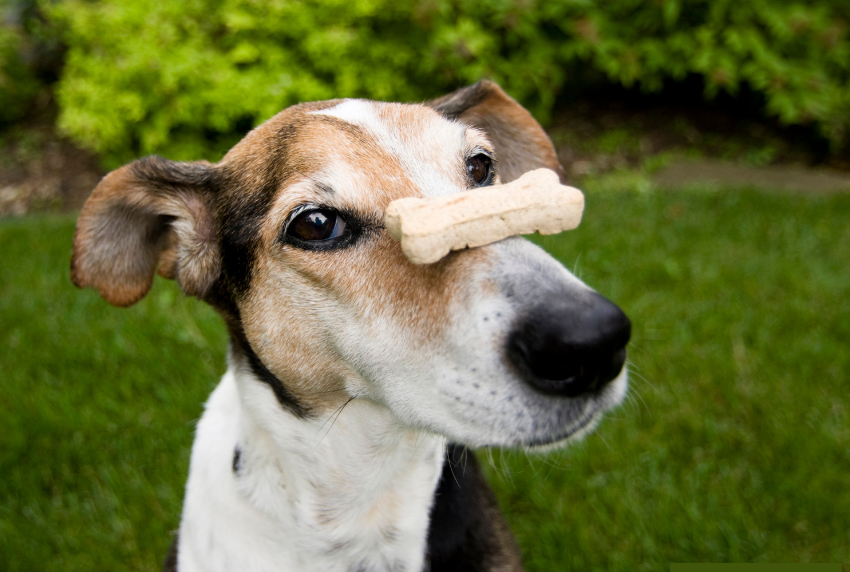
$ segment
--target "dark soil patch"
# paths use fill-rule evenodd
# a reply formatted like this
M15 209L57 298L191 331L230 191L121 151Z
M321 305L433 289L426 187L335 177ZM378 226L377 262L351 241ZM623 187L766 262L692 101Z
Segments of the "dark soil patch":
M650 158L665 154L673 157L712 158L755 166L786 164L850 171L850 150L833 154L827 141L818 135L814 127L782 126L774 119L762 116L760 104L744 97L737 99L721 96L710 102L702 101L701 85L667 89L663 95L646 95L634 90L609 88L594 96L560 103L549 130L568 175L576 183L584 178L618 169L641 168Z
M80 148L55 132L53 112L12 126L0 133L0 216L19 216L30 212L47 211L71 211L79 209L104 173L95 155Z
M840 192L850 192L850 173L826 168L811 168L798 165L770 165L762 167L708 159L674 162L661 169L651 180L661 188L676 189L697 185L704 185L722 187L741 187L754 188L767 191L805 192L818 194Z

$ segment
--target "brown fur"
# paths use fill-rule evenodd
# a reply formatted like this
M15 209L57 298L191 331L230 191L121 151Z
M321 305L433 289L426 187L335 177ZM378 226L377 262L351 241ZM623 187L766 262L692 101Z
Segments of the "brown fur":
M262 244L257 256L251 292L240 304L244 332L257 353L270 370L287 383L288 388L300 402L319 410L336 409L349 397L342 390L344 378L352 374L342 357L331 354L321 331L327 299L343 300L377 323L382 319L391 320L421 343L435 343L448 323L449 308L457 302L459 285L467 281L473 267L486 261L486 251L476 251L470 256L448 258L435 265L416 266L404 257L398 245L380 225L384 209L395 198L422 194L396 159L365 133L351 126L343 130L336 129L341 120L319 115L316 121L303 121L287 160L297 167L284 184L259 233ZM376 235L365 244L330 252L310 252L277 244L280 231L293 207L310 202L354 211L374 222ZM328 163L344 171L358 186L372 192L359 194L357 203L347 203L342 197L328 196L307 182L317 178ZM298 299L291 292L313 292L314 299ZM283 276L290 289L279 287Z
M71 279L79 287L95 287L108 302L118 306L129 306L141 299L149 289L158 265L164 261L163 274L176 279L187 294L203 297L218 274L219 256L214 239L215 225L203 195L192 188L191 176L197 173L190 165L186 173L175 173L171 192L163 191L138 172L138 163L133 163L108 174L95 189L84 207L78 220L71 266Z

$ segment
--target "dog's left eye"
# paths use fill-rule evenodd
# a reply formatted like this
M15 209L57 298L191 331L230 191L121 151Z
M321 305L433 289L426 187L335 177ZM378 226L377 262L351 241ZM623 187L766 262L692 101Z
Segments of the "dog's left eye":
M288 226L286 234L302 241L311 242L329 240L343 236L346 228L346 223L336 212L324 209L317 209L304 212L296 216Z

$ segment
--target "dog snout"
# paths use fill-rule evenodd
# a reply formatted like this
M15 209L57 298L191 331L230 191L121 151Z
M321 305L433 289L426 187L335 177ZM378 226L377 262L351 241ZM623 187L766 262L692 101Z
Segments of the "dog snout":
M619 307L595 292L589 292L579 298L552 294L518 319L508 338L507 351L509 361L523 372L524 376L533 387L548 394L573 397L599 390L619 374L626 360L626 345L630 338L631 330L630 320Z

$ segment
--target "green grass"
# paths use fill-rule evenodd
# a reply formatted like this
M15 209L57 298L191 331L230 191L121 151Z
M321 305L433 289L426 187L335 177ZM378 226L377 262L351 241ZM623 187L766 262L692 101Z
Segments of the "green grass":
M850 551L850 196L812 198L739 192L630 193L601 191L589 194L585 219L580 230L538 240L580 276L627 311L634 324L631 397L587 441L548 457L496 451L481 455L521 544L529 570L666 570L669 562L848 562ZM0 557L1 570L152 570L158 567L178 520L194 425L203 402L224 369L225 334L213 313L160 279L147 299L129 310L113 309L91 292L74 290L66 277L74 222L65 216L0 222Z

